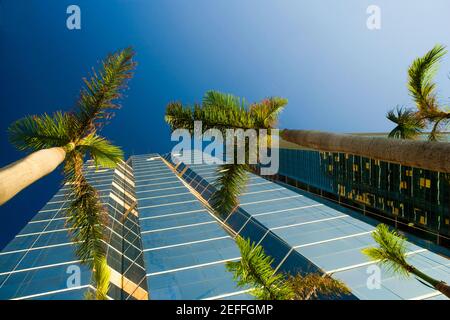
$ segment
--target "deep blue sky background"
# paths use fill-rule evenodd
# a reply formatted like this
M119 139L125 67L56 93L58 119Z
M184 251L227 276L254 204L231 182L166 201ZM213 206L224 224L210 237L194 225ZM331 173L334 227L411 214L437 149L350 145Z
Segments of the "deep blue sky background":
M71 108L77 99L81 84L81 78L109 52L130 45L134 46L139 64L121 109L103 133L126 151L127 155L151 152L167 152L171 148L169 132L163 120L165 105L173 99L187 103L199 102L205 90L214 89L232 93L253 101L272 95L289 98L289 106L281 116L280 127L312 129L342 132L377 132L390 130L391 126L385 118L386 110L398 104L411 104L405 85L407 67L415 57L421 55L438 42L450 46L450 2L446 0L347 0L343 1L321 0L190 0L70 0L0 0L0 167L24 156L8 144L6 130L9 124L22 116ZM0 248L4 246L50 198L57 190L61 181L60 172L55 172L35 184L0 208ZM382 28L376 32L366 29L366 7L371 4L380 5L382 12ZM71 4L80 5L82 14L82 30L71 31L66 28L66 7ZM450 94L450 82L447 78L450 67L450 56L447 56L437 77L442 98L448 102Z

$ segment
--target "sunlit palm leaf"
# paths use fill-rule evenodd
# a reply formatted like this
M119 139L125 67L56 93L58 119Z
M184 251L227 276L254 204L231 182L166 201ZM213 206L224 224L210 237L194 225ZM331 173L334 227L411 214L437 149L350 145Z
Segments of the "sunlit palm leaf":
M73 117L69 114L57 112L51 116L47 114L36 116L28 116L18 120L11 125L8 130L10 142L17 148L20 150L30 150L34 151L42 149L60 146L64 146L71 140L74 126Z
M286 281L282 273L276 273L272 267L273 259L265 254L262 246L251 243L249 239L245 240L238 236L236 242L239 248L241 255L240 261L234 262L227 262L226 267L228 271L232 272L238 286L246 288L252 288L250 293L258 299L265 300L287 300L292 299L294 295L291 287Z
M408 73L409 78L408 83L408 88L420 112L426 115L431 112L431 113L438 109L438 104L436 94L436 86L433 80L435 74L439 63L442 58L447 52L444 46L440 45L437 45L422 57L415 59L409 68Z
M94 281L96 288L96 300L109 300L107 295L110 287L110 274L111 272L105 257L98 259L94 264Z
M80 134L84 134L93 132L101 125L101 121L110 119L113 115L112 110L117 109L121 106L117 102L122 96L122 91L127 88L127 81L132 77L132 73L135 68L136 64L133 60L134 53L131 48L127 48L108 56L102 63L102 70L97 72L93 71L90 78L84 80L85 86L82 91L78 104L78 111L76 115L80 123Z
M123 160L124 156L123 151L118 147L112 144L107 140L94 134L91 134L81 140L78 144L77 148L84 153L89 153L94 161L95 165L108 168L115 168L119 162Z
M203 99L202 105L188 106L183 106L180 102L170 103L167 107L165 120L170 126L172 130L179 129L186 129L193 133L194 125L194 121L202 121L203 131L213 128L220 130L226 134L226 129L268 129L270 135L270 129L275 126L279 114L287 103L286 99L276 97L263 100L262 102L247 106L244 100L230 94L226 94L215 91L208 91L205 95ZM238 196L244 190L247 177L245 172L248 168L248 161L242 164L228 165L220 166L218 170L218 177L215 183L216 190L210 202L213 204L214 209L221 215L228 215L238 203ZM248 149L248 144L244 147ZM259 144L259 138L256 143Z
M370 259L386 266L388 270L407 276L409 273L408 268L408 264L406 260L406 255L407 249L405 239L395 231L390 231L388 225L380 224L373 233L372 236L378 245L378 247L372 247L361 250L363 253L367 255Z
M286 105L287 103L287 99L277 97L273 97L264 100L260 103L257 103L250 106L250 115L256 119L255 121L258 128L263 128L267 129L272 128L276 126L279 115Z
M235 96L231 94L222 93L217 91L207 91L204 96L202 104L203 108L220 108L228 110L235 110L233 111L245 110L245 100Z

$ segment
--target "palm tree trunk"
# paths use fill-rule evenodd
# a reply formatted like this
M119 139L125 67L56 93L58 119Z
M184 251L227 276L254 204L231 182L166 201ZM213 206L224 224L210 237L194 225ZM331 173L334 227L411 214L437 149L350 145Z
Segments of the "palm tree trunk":
M384 139L351 135L329 133L325 132L301 130L294 130L284 129L280 134L282 139L296 144L302 147L319 151L347 153L380 160L397 163L408 166L416 167L433 171L450 172L450 143L431 143L427 141L419 141L395 139Z
M64 160L67 152L61 147L55 147L53 148L45 149L34 152L26 157L15 162L0 169L0 205L2 205L22 190L36 181L55 170Z
M432 285L435 289L439 291L446 296L450 298L450 286L445 283L446 282L440 281L439 281L423 273L417 269L411 266L411 267L409 271L416 276L427 282Z

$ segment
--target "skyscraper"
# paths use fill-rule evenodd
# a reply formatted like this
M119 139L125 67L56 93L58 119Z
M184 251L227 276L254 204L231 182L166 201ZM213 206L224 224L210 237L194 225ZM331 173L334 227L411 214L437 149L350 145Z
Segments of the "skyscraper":
M361 253L361 249L375 244L370 236L377 222L358 213L285 184L273 182L250 173L246 192L240 196L240 204L228 216L218 216L211 212L209 201L214 189L217 166L202 164L188 165L172 159L170 155L147 154L133 157L114 170L96 169L88 162L85 167L88 179L98 190L109 215L106 246L108 264L111 270L111 288L108 295L113 299L246 299L251 298L246 289L238 288L225 266L225 262L240 260L240 255L233 238L238 234L261 245L274 260L273 268L286 272L315 272L326 273L345 282L352 292L346 299L443 299L444 295L412 278L405 279L394 276L381 267L378 279L370 266L376 266ZM75 245L69 241L64 215L67 187L63 187L0 253L0 299L82 299L87 291L93 290L90 271L78 262L74 250ZM438 255L436 246L410 236L408 256L413 263L422 265L422 271L450 283L447 253L443 247Z
M0 254L1 281L0 298L5 299L83 299L86 293L95 289L91 284L91 271L77 259L75 252L75 244L70 239L65 214L68 203L68 186L63 186L4 249ZM102 202L108 213L105 242L108 264L111 270L111 282L109 296L115 299L126 299L131 298L142 299L148 297L142 254L142 250L137 211L135 210L134 181L132 170L126 163L119 164L116 169L97 169L89 161L84 168L87 179L98 191Z

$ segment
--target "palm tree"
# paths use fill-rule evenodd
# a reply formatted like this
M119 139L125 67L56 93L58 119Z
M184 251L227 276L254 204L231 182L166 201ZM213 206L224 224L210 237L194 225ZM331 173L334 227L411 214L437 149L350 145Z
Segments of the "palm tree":
M183 106L180 102L169 103L166 110L165 120L170 126L172 130L179 129L188 129L193 135L194 127L194 121L202 121L203 130L214 129L220 130L225 134L226 129L253 129L257 130L262 129L267 129L270 136L270 130L275 128L279 114L287 103L286 99L275 97L265 99L260 102L248 105L245 100L234 96L230 94L226 94L215 91L208 91L205 95L201 105L187 106ZM213 207L218 214L224 216L230 213L238 204L238 196L244 190L247 179L247 172L249 169L249 146L246 142L246 158L244 163L239 164L236 160L236 153L234 164L221 164L217 170L218 176L215 183L216 191L213 195L210 201ZM258 131L257 143L259 144L261 138Z
M389 271L405 276L412 274L429 284L437 290L441 292L445 295L450 298L450 287L445 282L437 280L425 274L407 262L407 247L405 243L405 239L395 231L390 231L388 225L380 224L372 234L373 238L377 243L379 247L372 247L364 249L362 252L367 255L370 259L386 266Z
M398 107L397 106L396 110L389 111L386 117L397 125L389 134L389 138L406 139L414 139L420 134L422 129L425 127L422 119L419 118L417 113L414 110Z
M294 293L292 289L287 283L285 277L280 273L275 273L271 266L273 259L265 254L262 246L251 243L249 239L246 240L238 236L236 242L241 253L241 260L236 262L230 261L225 264L228 271L233 273L233 276L239 287L251 287L250 294L261 300L289 300L294 297Z
M262 246L251 243L249 239L245 240L238 235L236 242L239 248L241 255L241 260L236 262L227 262L226 267L228 271L232 272L238 286L246 288L251 288L250 294L261 300L309 300L318 298L319 296L338 297L351 291L341 282L334 279L327 275L321 275L317 273L311 273L304 276L299 274L292 276L276 272L272 267L273 259L265 254Z
M0 169L0 205L3 204L29 185L53 171L65 160L79 154L85 154L89 153L97 165L109 167L113 166L123 158L123 152L105 139L97 135L97 131L105 124L101 122L110 118L113 114L110 110L120 107L115 101L121 97L121 91L125 89L127 80L131 77L135 64L132 59L134 54L131 48L126 48L107 57L102 64L103 70L98 73L93 73L89 80L84 80L85 84L78 102L76 112L57 112L53 115L29 116L22 118L11 125L9 129L10 141L20 150L28 150L33 152L28 156Z
M387 114L387 118L398 125L389 135L390 137L406 139L414 138L424 129L426 124L430 125L432 128L428 138L431 141L438 140L439 134L441 130L450 120L450 112L443 110L440 106L437 96L436 89L436 85L433 80L435 74L438 68L439 63L447 52L444 45L437 45L424 55L414 60L408 70L408 89L417 107L417 111L413 111L408 109L401 112L397 109L397 116L393 110Z
M92 269L92 279L96 288L95 294L86 295L90 299L107 299L110 271L106 260L104 227L107 223L107 213L101 203L98 192L88 182L84 175L83 166L85 154L89 154L97 167L114 168L123 158L122 150L97 134L106 121L114 115L111 110L120 108L116 101L122 96L120 92L126 88L126 84L136 64L132 59L134 54L131 47L108 56L102 64L103 70L93 74L89 80L84 80L85 84L78 102L76 112L57 112L52 116L46 115L25 117L12 124L9 130L11 142L20 150L29 150L34 151L30 155L0 170L0 181L2 193L0 198L3 203L32 183L52 171L64 162L65 185L71 187L66 197L69 204L67 211L67 224L71 233L73 242L77 244L76 254L83 264L87 264Z

